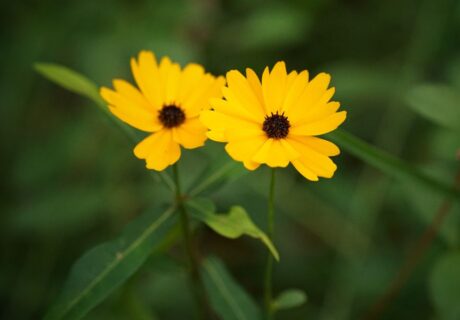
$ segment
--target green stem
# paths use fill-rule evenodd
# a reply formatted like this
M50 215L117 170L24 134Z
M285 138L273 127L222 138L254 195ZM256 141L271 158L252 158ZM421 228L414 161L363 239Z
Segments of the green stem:
M189 217L186 209L184 205L184 198L181 192L180 182L177 163L173 165L173 177L175 185L176 195L176 200L180 214L180 220L185 252L188 258L188 266L190 274L191 286L197 307L199 319L204 319L208 318L207 303L204 289L199 271L198 265L199 265L190 229Z
M274 309L273 311L272 302L273 295L272 292L272 282L273 260L273 256L269 251L267 258L266 268L265 273L265 279L264 294L266 313L267 320L273 319ZM267 223L267 234L269 238L273 241L274 229L274 200L275 178L275 167L271 171L271 176L269 194L268 200Z

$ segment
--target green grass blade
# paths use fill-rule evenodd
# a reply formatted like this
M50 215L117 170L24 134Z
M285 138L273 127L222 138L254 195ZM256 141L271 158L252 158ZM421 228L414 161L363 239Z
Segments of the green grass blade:
M166 210L155 210L139 217L126 227L120 237L112 241L97 246L85 253L74 265L72 269L61 294L46 315L45 320L65 319L69 320L81 318L102 301L112 292L121 285L142 265L153 250L158 250L168 238L167 235L173 232L176 219L174 214L176 208L172 207Z
M261 313L254 301L252 299L231 276L221 261L214 257L209 257L203 262L202 269L203 281L213 310L224 320L261 320Z
M425 174L413 166L398 158L376 147L371 145L349 133L339 129L334 132L327 135L327 137L347 151L363 161L387 174L399 179L418 183L427 187L433 191L455 199L460 202L460 191L436 179Z

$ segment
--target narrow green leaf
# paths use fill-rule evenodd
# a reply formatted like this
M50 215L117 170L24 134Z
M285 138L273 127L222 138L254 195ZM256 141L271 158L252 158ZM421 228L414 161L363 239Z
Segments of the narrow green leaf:
M245 209L239 206L233 206L228 214L216 214L214 205L211 201L203 200L191 200L187 202L187 206L190 207L192 215L206 224L216 232L225 237L233 239L237 238L243 235L247 235L260 240L265 244L277 261L279 261L279 253L267 235L255 225L245 210Z
M447 254L439 259L432 272L430 279L430 285L431 297L437 310L442 319L449 320L453 320L460 319L460 270L460 252L453 252Z
M339 129L334 132L327 135L333 141L352 154L370 165L375 167L392 176L401 180L412 181L424 185L433 191L454 199L460 202L460 191L444 183L424 174L419 170L402 160L392 155L369 144L349 133Z
M46 78L70 91L88 98L95 102L97 104L106 107L99 95L98 88L95 83L90 80L84 76L66 67L59 65L51 63L36 63L34 66L36 70Z
M112 241L97 246L87 252L74 264L61 294L49 311L45 318L46 320L61 319L80 319L118 287L126 281L144 262L153 250L158 250L168 239L167 235L171 233L175 224L175 215L173 215L175 208L172 207L166 210L155 210L139 217L126 227L120 237Z
M214 257L209 257L202 263L202 275L206 290L213 310L224 320L256 320L261 319L261 313L257 306L251 298L232 277L226 269L223 263L218 259Z
M273 308L276 310L288 309L300 306L306 302L307 301L307 297L305 293L301 290L297 289L290 289L285 291L278 295L278 296L273 303Z
M407 103L412 109L423 117L440 125L446 127L460 131L460 93L455 89L451 87L443 85L427 84L423 84L415 87L408 92L405 98Z

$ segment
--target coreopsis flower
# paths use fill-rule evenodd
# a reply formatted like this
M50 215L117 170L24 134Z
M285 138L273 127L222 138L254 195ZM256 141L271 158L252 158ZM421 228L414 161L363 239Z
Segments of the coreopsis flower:
M223 89L223 98L216 98L211 100L212 109L203 111L200 119L209 128L208 137L214 141L226 142L225 149L234 160L242 162L247 169L254 170L262 164L266 164L271 167L285 167L290 163L307 179L315 181L320 177L331 178L337 167L329 157L340 154L339 148L334 144L317 136L333 131L346 119L346 111L338 111L340 104L330 100L335 92L335 88L329 88L330 76L324 72L309 80L308 71L286 73L285 62L278 62L270 72L268 67L264 70L261 81L252 69L246 69L246 76L235 70L229 71L226 76L227 84Z
M223 77L215 77L205 71L201 65L191 63L182 68L165 56L158 63L153 53L149 51L140 51L137 62L133 57L130 62L133 75L139 89L124 80L117 79L113 81L114 90L103 87L100 91L101 96L109 105L110 111L118 118L135 128L151 133L133 149L135 156L141 159L145 159L147 168L160 171L173 164L180 158L181 152L180 146L189 149L197 148L203 145L206 139L206 127L200 122L199 117L201 110L209 107L209 99L221 97L221 89L225 81Z

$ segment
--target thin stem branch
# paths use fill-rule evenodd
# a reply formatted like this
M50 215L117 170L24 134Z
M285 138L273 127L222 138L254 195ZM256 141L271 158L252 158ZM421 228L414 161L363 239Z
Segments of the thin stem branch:
M430 247L438 232L444 220L448 214L453 204L453 199L450 197L445 199L438 209L432 221L419 238L415 247L409 254L388 288L384 293L370 308L363 318L367 320L379 319L386 308L397 296L405 284L412 274L416 267ZM455 187L456 189L460 188L460 171L455 178Z
M184 245L184 249L185 253L188 258L188 266L190 274L191 285L193 293L198 309L199 315L198 313L199 319L205 319L209 317L207 303L204 289L198 267L199 265L193 240L190 229L190 224L188 214L184 204L184 200L181 191L178 167L177 163L173 165L173 177L175 185L176 195L176 200L180 214L180 219Z
M273 313L272 301L273 297L272 288L273 257L269 251L267 258L265 274L264 299L265 303L266 313L267 320L273 319ZM268 200L267 223L267 234L269 238L273 241L274 229L274 202L275 180L275 167L271 171L271 175L269 193Z

